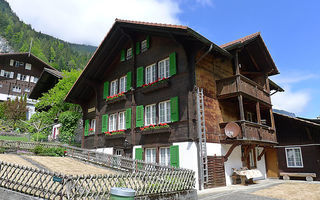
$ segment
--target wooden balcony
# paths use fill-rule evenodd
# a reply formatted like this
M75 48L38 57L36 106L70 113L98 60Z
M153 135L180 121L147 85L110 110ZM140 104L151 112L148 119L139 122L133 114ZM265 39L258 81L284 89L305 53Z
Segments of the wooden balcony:
M225 134L225 129L224 129L227 123L220 123L221 135L222 135L221 140L228 141L236 140L239 141L259 142L270 143L277 143L276 133L274 129L271 127L264 125L252 122L246 121L234 121L240 126L241 130L241 133L235 138L228 138Z
M255 82L249 79L242 75L236 75L231 77L230 77L216 81L217 85L217 95L219 99L223 99L232 97L236 96L240 94L254 98L256 100L261 101L270 105L271 105L271 103L270 94L261 86Z

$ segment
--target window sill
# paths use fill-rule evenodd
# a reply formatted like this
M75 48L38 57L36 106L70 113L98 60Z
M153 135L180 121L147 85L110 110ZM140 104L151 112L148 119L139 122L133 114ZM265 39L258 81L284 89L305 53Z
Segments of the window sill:
M109 100L106 101L107 104L111 104L126 100L127 98L126 99L126 94L123 94L122 96Z
M163 88L168 88L170 83L169 80L170 79L166 79L164 80L163 80L153 84L154 85L147 86L142 88L142 93L146 94L149 93L159 90Z
M169 127L166 127L162 128L147 130L140 130L140 128L136 128L136 132L140 132L143 135L157 134L164 133L171 133L171 128Z

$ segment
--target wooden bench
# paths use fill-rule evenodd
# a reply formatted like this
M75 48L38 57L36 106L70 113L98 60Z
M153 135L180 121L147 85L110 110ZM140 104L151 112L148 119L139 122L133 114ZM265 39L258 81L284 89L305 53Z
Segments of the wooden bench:
M314 180L312 179L316 177L316 173L292 173L284 172L280 172L280 176L283 176L283 179L286 180L290 180L290 177L305 177L306 179L306 181L312 181Z

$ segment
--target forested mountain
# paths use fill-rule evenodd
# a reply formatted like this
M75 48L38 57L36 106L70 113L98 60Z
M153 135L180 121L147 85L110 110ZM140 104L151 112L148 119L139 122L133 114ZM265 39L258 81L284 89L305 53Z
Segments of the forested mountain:
M62 70L78 69L78 68L82 69L86 64L90 58L96 47L88 45L82 45L69 43L40 32L35 31L31 26L26 24L20 20L16 14L12 11L8 3L4 0L0 0L0 35L8 41L10 46L14 49L15 52L28 52L29 50L31 39L32 41L32 47L31 51L33 54L52 66L61 71Z

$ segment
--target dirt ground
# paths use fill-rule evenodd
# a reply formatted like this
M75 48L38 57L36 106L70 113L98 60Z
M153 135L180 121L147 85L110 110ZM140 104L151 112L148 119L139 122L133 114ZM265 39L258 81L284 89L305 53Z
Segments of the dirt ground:
M115 172L115 171L100 167L89 164L84 163L71 158L65 157L59 157L37 156L28 156L24 155L21 157L17 155L13 154L0 154L0 161L3 161L9 163L17 164L34 168L38 168L39 169L36 165L31 163L33 161L41 165L45 168L53 172L56 172L68 175L78 175L99 174L114 174L118 172ZM25 157L31 159L31 161L30 162L22 158Z
M266 197L289 200L303 200L301 199L310 200L319 200L320 198L320 184L318 183L301 183L287 182L289 183L285 183L268 188L256 191L257 192L251 193L253 194Z
M29 167L36 168L37 170L37 167L33 165L29 162L25 160L17 155L13 154L0 154L0 161L3 161L9 163L16 164Z
M114 172L114 171L102 168L87 164L84 163L71 158L65 157L57 157L37 156L28 156L28 157L44 166L50 170L51 171L57 172L68 175L77 175L98 174L113 174L117 172Z

